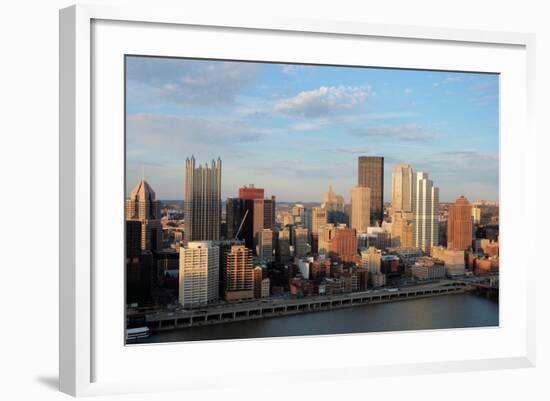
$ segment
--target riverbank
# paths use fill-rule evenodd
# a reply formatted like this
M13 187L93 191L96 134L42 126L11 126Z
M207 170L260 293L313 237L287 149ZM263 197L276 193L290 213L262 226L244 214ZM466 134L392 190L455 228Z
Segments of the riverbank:
M153 332L230 323L235 322L300 314L355 307L363 305L402 301L414 299L460 293L471 290L468 284L444 281L409 287L341 294L335 295L299 298L279 298L263 300L258 300L235 304L216 305L198 310L184 310L175 312L163 311L147 314L145 318L146 324Z
M207 325L153 332L149 338L141 340L137 343L155 343L189 341L245 339L289 336L346 334L396 331L488 327L497 327L499 323L499 309L498 300L491 299L468 292L450 294L406 300L397 302L387 302L357 306L352 308L344 308L297 315L287 315L270 318L231 322L220 325Z

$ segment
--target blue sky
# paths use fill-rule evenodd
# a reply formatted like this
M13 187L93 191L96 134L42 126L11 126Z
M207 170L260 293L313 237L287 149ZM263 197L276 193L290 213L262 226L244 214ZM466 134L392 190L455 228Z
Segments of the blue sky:
M394 163L410 163L414 171L425 171L439 188L441 201L450 201L463 194L471 200L484 199L498 201L498 135L499 129L498 76L493 74L460 73L368 68L233 62L131 56L126 58L127 154L127 194L143 174L161 199L183 199L185 158L194 155L200 164L221 156L222 162L222 197L236 196L239 186L253 183L281 201L320 201L329 184L349 202L349 190L357 183L357 157L361 155L385 156L385 200L391 200L391 170Z

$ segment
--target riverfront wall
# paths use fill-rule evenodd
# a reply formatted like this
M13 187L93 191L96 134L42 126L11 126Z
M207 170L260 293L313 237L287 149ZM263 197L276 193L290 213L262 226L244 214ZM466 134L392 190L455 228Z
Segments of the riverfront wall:
M298 299L271 299L240 304L230 304L198 310L189 310L174 312L158 312L147 314L145 318L146 324L152 331L167 330L256 319L291 315L295 314L316 312L363 305L407 300L456 293L461 293L473 289L468 285L461 283L433 287L405 289L392 291L362 292L333 295L329 297L310 297Z

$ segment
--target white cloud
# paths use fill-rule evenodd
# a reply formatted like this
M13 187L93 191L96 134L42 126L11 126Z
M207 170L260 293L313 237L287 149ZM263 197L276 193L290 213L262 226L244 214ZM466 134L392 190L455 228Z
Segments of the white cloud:
M416 141L427 141L433 139L433 134L426 128L418 124L404 124L400 125L391 125L373 126L361 128L356 128L351 130L351 133L356 136L363 137L370 137L391 138L409 142Z
M281 100L275 103L274 109L278 112L292 116L307 117L322 117L332 113L344 110L351 110L364 104L369 96L370 88L366 87L348 86L334 86L330 87L322 86L317 89L307 91L303 91L293 97Z
M127 62L127 80L128 97L130 101L142 99L150 103L158 100L193 106L232 104L243 89L252 84L257 77L258 65L254 63L238 62L228 62L171 58L135 57L128 57Z

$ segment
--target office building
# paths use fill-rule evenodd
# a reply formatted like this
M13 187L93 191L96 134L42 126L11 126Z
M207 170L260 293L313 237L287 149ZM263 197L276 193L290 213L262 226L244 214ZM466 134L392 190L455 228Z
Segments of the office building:
M185 243L192 241L220 240L221 215L221 159L213 160L210 166L207 164L196 167L194 157L186 159L185 186L185 201L184 205L185 215Z
M327 210L321 207L313 207L311 210L311 226L307 228L309 228L312 234L318 234L320 229L325 226L328 222L327 217Z
M350 190L351 208L351 228L355 229L359 232L366 232L370 224L370 212L371 188L363 187L356 186Z
M397 211L392 213L391 238L391 247L411 247L414 245L413 238L413 217L412 213L406 212Z
M328 190L324 193L323 200L321 207L325 209L327 213L327 219L328 223L337 224L348 224L348 217L345 213L345 203L344 198L340 195L336 194L333 190L332 186L329 186Z
M430 257L423 257L418 259L416 263L411 267L411 273L414 278L421 280L429 280L440 279L445 277L445 267L443 262L435 260Z
M305 257L308 253L308 232L307 228L299 227L294 227L293 232L293 241L295 255L294 253L295 258L300 258Z
M205 305L214 302L218 301L219 281L219 247L214 245L209 241L192 241L187 244L187 246L180 248L179 277L179 301L182 306L187 307L193 307Z
M372 246L367 249L363 249L361 252L361 266L366 269L371 273L380 273L381 269L381 261L382 255L381 251Z
M380 225L383 220L383 199L384 177L384 157L359 156L358 161L358 186L363 187L370 188L371 192L370 209L370 225Z
M472 244L473 225L472 222L472 208L470 203L464 196L460 196L449 209L447 227L447 248L454 250L465 250L471 248Z
M252 200L257 199L264 199L264 189L262 188L256 188L253 183L248 186L244 186L240 188L239 189L239 198L244 199Z
M356 230L345 227L329 224L319 231L319 253L328 255L331 257L335 257L344 262L356 262L358 259L357 235Z
M460 276L465 274L465 250L458 250L448 249L441 246L432 248L431 256L435 259L440 260L444 263L446 274L449 276Z
M284 229L278 232L277 247L277 260L281 263L287 263L291 259L290 250L290 231L288 227L285 227Z
M243 245L236 245L231 247L230 251L226 253L225 292L225 299L229 301L246 299L250 299L254 298L254 269L252 261L252 251Z
M266 262L273 262L273 245L274 241L273 234L273 229L263 229L257 232L257 237L256 254Z
M157 251L162 249L162 229L160 219L160 202L156 200L156 194L147 182L142 179L132 190L130 194L130 198L126 200L125 216L126 220L133 220L141 222L140 246L143 251Z
M261 282L261 298L266 298L270 296L270 279L268 278L264 278Z
M392 173L392 212L412 213L413 201L413 175L412 168L407 164L399 164L394 167Z
M415 176L413 206L413 246L422 249L425 253L429 253L432 247L439 245L439 224L438 220L439 212L439 189L433 185L433 181L428 178L428 174L424 172L417 172Z
M253 272L254 299L255 297L256 299L261 298L262 286L262 281L264 278L265 272L265 268L261 266L255 266Z
M244 200L240 198L227 198L226 203L226 239L230 239L243 238L242 233L242 229L238 234L238 230L241 224L242 220L244 216Z

